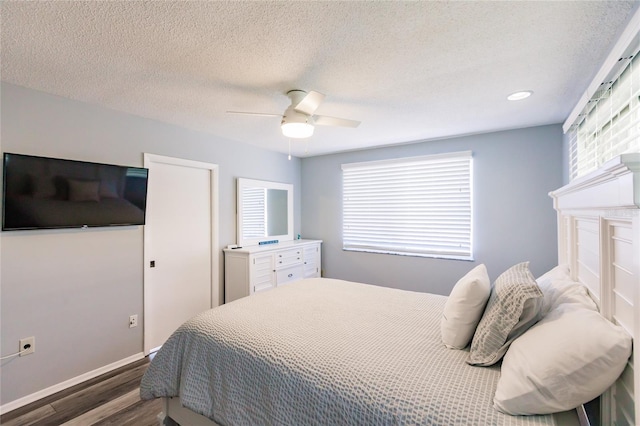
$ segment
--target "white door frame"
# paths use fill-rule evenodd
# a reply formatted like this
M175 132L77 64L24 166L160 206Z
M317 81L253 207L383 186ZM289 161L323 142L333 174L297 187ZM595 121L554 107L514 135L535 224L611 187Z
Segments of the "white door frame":
M219 203L218 196L219 168L217 164L208 163L190 160L147 153L144 153L144 167L150 169L149 178L152 178L151 168L153 163L160 163L209 170L211 178L211 276L211 308L220 305L220 296L219 273L220 269L219 242ZM144 230L144 244L143 287L143 313L148 312L147 302L149 289L148 270L151 260L151 233ZM148 347L149 343L146 334L146 314L143 323L143 343L145 356L149 354L153 348ZM153 210L153 196L147 196L146 214L149 216Z

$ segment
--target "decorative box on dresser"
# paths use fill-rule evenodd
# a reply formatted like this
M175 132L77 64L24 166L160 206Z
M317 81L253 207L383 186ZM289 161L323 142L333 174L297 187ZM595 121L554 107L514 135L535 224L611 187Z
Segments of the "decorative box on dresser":
M298 280L305 278L321 277L321 240L294 240L277 243L224 250L225 264L225 303Z

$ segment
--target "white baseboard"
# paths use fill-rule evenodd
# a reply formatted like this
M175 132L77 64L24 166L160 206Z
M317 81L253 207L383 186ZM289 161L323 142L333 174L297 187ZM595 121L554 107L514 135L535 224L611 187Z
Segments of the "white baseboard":
M53 394L71 387L123 366L144 358L144 352L139 353L131 356L108 365L99 368L81 375L52 386L34 393L7 403L0 406L0 414L4 414L13 410L21 407Z

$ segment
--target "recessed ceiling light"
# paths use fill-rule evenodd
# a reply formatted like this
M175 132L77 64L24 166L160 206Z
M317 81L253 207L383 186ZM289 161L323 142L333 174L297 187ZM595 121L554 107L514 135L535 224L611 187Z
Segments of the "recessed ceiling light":
M527 98L533 94L533 91L521 91L513 93L506 98L511 101L521 100Z

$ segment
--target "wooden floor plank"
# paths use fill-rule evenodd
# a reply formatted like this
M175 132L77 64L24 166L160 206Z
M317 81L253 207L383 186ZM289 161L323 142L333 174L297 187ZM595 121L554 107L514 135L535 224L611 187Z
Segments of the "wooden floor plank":
M0 417L0 424L4 424L11 420L22 416L38 409L43 406L47 405L54 401L57 401L95 384L101 382L118 375L141 366L146 369L150 361L148 356L139 360L78 384L24 406L16 409L4 414Z
M149 357L146 357L139 360L107 372L98 376L61 391L38 400L22 407L16 409L4 414L0 418L0 424L3 425L8 421L34 411L43 406L59 400L97 383L108 379L140 366L145 366L144 369L149 363Z
M61 426L82 426L93 425L117 412L125 409L139 401L140 401L140 392L139 388L135 388L135 389L123 395L97 407L73 419L62 424Z
M47 404L25 413L20 416L16 417L6 421L0 421L1 426L24 426L31 425L52 415L55 414L55 411L51 405Z
M111 425L126 426L158 426L158 415L162 412L163 406L161 400L141 401L139 394L140 381L149 363L149 359L145 358L106 374L70 388L11 412L0 417L0 424L8 426L49 426L53 425L80 426L98 425L103 426Z
M146 366L140 366L125 372L101 382L96 383L89 387L51 403L56 412L56 414L40 422L34 423L34 426L47 426L53 424L61 424L83 414L124 394L134 389L139 386L142 374Z
M85 398L91 400L98 398L104 400L112 399L105 393L117 394L119 387L126 386L131 383L139 382L146 369L146 364L124 372L118 375L99 382L78 391L68 396L59 399L50 403L56 411L62 411L69 405L77 405L79 398Z
M163 412L163 404L161 398L148 401L140 401L124 410L117 413L92 426L159 426L159 420L158 416Z

